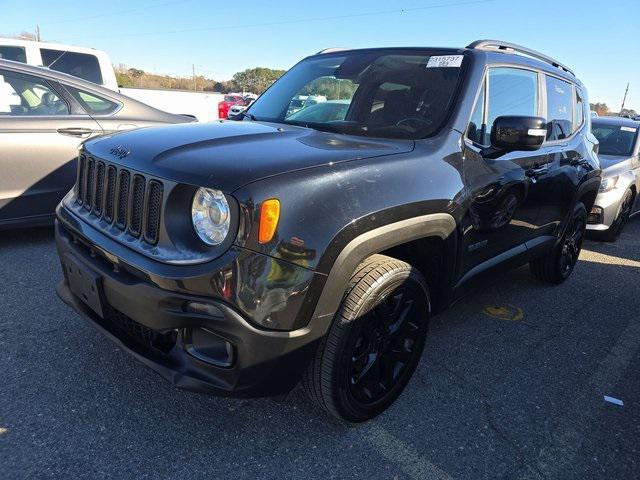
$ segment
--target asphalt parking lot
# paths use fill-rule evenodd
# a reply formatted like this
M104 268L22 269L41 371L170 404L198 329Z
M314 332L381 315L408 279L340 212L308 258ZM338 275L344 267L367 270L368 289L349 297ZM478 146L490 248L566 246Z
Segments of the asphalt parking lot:
M0 371L0 477L9 479L30 478L291 478L530 479L640 478L640 217L631 222L617 244L587 243L572 279L557 288L537 284L525 268L512 272L468 297L433 320L425 356L409 387L392 408L370 423L353 427L332 422L314 409L297 389L284 399L237 400L211 397L177 390L109 342L58 300L53 288L60 275L51 228L0 233ZM624 401L623 406L603 401L604 394Z

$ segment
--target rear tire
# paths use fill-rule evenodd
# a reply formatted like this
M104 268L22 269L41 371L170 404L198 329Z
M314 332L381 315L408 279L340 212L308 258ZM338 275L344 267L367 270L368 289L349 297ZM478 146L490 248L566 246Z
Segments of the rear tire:
M420 272L405 262L381 255L374 255L360 264L351 280L339 309L327 334L318 346L313 359L303 378L303 386L314 403L334 417L349 422L363 422L378 415L394 402L406 386L419 362L424 346L430 314L430 301L428 285Z
M530 262L530 271L536 278L543 282L553 284L559 284L565 281L571 274L577 262L585 234L587 214L586 209L583 203L578 202L575 207L571 218L563 236L558 245L543 257L537 259Z

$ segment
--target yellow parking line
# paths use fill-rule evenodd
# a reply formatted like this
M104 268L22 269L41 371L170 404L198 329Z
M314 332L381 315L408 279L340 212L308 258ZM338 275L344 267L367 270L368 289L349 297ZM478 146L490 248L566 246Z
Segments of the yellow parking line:
M625 258L601 253L588 250L582 249L580 257L579 256L580 260L588 262L612 265L640 268L640 262L633 260Z
M524 316L523 310L521 308L510 305L504 304L506 305L486 305L483 310L484 314L493 318L506 321L517 321L521 320Z
M449 474L441 469L419 453L411 446L405 443L380 426L373 424L367 427L369 431L365 434L366 441L380 454L388 460L395 463L411 478L417 480L451 480L452 478Z

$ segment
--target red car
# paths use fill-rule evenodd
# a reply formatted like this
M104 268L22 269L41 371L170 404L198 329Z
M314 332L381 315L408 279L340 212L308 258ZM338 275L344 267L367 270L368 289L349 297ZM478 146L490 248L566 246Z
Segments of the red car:
M220 119L224 119L228 118L229 110L232 106L237 105L246 105L245 101L242 96L238 95L225 95L223 100L218 105L218 116Z

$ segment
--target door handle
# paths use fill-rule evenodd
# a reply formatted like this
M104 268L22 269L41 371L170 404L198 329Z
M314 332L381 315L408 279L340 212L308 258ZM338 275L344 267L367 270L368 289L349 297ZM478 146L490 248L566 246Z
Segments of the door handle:
M93 130L85 128L75 127L70 127L68 128L61 128L57 129L57 133L64 135L84 138L90 136L93 132Z

